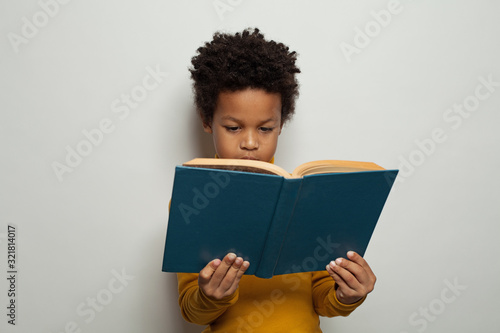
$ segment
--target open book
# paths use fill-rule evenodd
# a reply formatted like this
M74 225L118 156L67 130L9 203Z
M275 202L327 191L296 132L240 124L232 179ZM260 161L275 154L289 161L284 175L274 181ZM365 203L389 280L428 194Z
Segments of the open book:
M251 262L246 274L267 278L281 274L323 270L328 262L341 256L345 257L347 251L352 250L363 256L398 171L384 169L374 163L326 160L306 163L295 169L292 175L276 165L262 161L221 159L195 159L176 167L162 270L168 272L198 272L211 260L222 257L229 252L233 252Z
M197 158L182 164L186 166L217 169L237 171L242 171L266 174L272 174L289 178L301 178L307 175L332 173L365 171L376 170L383 170L385 169L372 162L361 162L337 160L325 160L313 161L302 164L295 169L291 174L282 168L274 164L266 162L241 159L226 159L204 158Z

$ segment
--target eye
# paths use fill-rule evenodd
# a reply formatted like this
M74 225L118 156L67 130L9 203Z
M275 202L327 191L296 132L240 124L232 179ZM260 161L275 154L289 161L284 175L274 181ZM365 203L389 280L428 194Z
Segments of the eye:
M223 126L225 127L227 131L231 132L235 132L240 129L239 128L238 126L237 126Z
M274 129L274 127L260 127L260 130L263 132L272 132Z

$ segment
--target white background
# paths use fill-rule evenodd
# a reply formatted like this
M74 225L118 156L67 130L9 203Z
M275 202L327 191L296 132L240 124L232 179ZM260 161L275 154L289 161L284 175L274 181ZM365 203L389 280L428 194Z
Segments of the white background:
M379 279L365 303L348 318L324 318L321 325L325 332L498 332L500 328L499 200L500 50L500 3L496 1L402 1L383 27L375 19L375 14L387 9L390 1L168 1L152 0L74 1L51 8L49 17L36 0L0 0L0 136L0 326L2 332L200 332L202 327L183 322L178 309L175 275L160 272L174 166L192 158L213 156L210 139L194 114L188 67L196 49L219 29L235 32L247 27L259 27L267 38L284 42L299 53L301 93L295 116L282 133L275 163L290 170L305 161L328 158L375 162L387 168L401 168L401 173L385 207L365 256ZM7 224L17 227L16 326L7 324ZM58 179L53 162L66 165L67 149L87 148L83 131L97 129L104 118L113 126L83 159ZM148 69L169 73L127 114L113 111L112 104L124 94L139 93ZM469 103L462 116L448 109ZM345 54L340 46L357 47L357 53ZM481 85L480 77L495 82L489 89ZM118 272L130 278L121 284L114 277ZM226 4L226 11L218 13L213 4ZM439 142L430 143L436 130L441 132ZM92 298L105 303L91 310ZM359 35L369 28L369 42ZM451 291L449 284L461 286Z

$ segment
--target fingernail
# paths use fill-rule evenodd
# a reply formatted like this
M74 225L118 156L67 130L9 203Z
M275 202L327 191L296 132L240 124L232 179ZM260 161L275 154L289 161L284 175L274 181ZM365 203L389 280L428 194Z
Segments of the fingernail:
M335 260L336 264L340 265L342 263L342 259L340 258L338 258Z
M353 256L354 255L354 251L348 251L347 254L349 256Z
M333 260L332 262L331 260L330 265L332 268L336 266L336 264Z
M235 259L236 258L236 254L232 253L228 254L228 257L231 261Z

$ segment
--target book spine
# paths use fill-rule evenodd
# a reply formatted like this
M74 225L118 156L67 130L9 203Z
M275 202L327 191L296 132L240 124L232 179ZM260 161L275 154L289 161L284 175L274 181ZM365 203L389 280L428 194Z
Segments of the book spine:
M268 233L258 268L256 269L255 276L263 278L271 278L274 274L275 269L286 234L295 206L302 181L302 179L284 179L280 194L278 199L273 217Z

